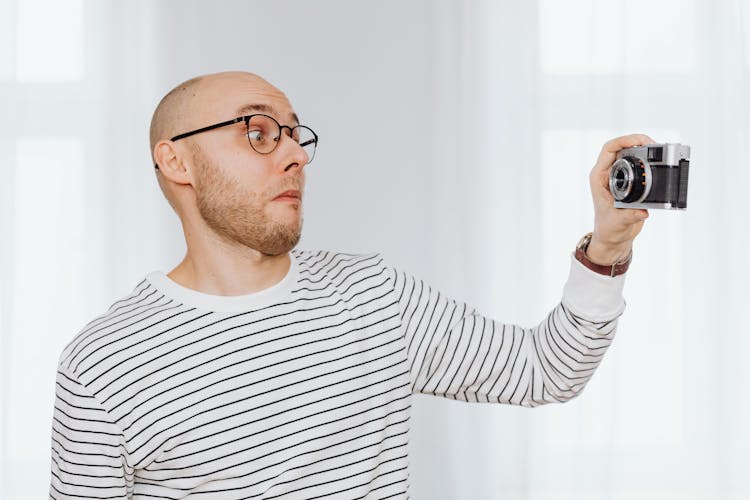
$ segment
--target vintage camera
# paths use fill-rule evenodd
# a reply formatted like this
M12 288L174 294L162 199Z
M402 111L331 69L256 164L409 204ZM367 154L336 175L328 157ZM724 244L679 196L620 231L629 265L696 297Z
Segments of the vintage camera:
M617 152L617 158L610 171L609 180L610 191L615 199L615 207L621 208L670 209L685 209L687 205L688 179L690 146L675 143L651 144L624 149Z

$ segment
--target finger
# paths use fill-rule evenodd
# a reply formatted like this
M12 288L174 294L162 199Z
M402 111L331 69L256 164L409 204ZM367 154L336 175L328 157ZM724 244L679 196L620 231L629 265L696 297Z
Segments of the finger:
M615 153L622 149L656 142L646 134L631 134L618 137L606 142L602 148L602 153Z
M626 221L631 224L634 224L646 220L649 216L648 210L643 209L620 209L625 215Z
M592 171L589 179L591 188L595 195L598 193L602 193L610 194L610 189L609 182L611 162L604 168L598 163Z
M594 170L601 171L607 171L615 161L616 153L622 149L647 144L656 143L653 139L644 134L633 134L615 138L609 141L604 144L597 160Z
M614 197L611 192L608 184L596 184L592 186L592 190L595 200L601 203L608 205L612 205L615 201Z

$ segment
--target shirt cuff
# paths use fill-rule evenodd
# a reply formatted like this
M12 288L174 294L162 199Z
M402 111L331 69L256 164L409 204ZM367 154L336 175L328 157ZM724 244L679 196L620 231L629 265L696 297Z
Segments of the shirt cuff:
M622 293L625 279L625 274L614 277L599 274L587 268L576 259L572 253L570 271L568 279L564 287L562 302L567 307L576 315L594 322L600 322L609 321L619 316L624 311L625 303Z

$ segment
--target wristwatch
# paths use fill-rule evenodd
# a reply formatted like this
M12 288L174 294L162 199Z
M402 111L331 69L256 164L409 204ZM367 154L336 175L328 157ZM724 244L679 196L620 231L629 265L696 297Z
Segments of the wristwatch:
M576 246L575 255L576 259L589 269L599 274L605 275L613 277L623 274L627 271L632 260L632 250L625 260L617 262L611 265L602 265L592 262L587 256L586 251L592 239L593 233L589 232L581 238Z

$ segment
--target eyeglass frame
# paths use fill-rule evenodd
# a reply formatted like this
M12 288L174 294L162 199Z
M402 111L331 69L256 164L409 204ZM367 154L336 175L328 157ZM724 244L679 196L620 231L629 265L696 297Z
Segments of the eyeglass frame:
M172 137L170 140L175 141L200 133L231 125L244 121L249 129L249 123L252 118L258 116L262 116L268 118L277 124L280 132L279 139L283 133L283 129L289 129L290 133L289 137L292 137L294 130L299 127L303 127L311 132L314 138L312 141L315 145L313 152L313 158L309 158L307 164L312 162L319 138L317 134L310 128L304 125L298 124L293 127L281 124L274 118L268 115L260 113L256 113L251 115L245 115L226 121L204 127ZM276 145L269 151L265 153L259 151L253 146L247 132L246 135L251 148L258 154L269 154L275 151L280 141L276 139ZM308 141L303 144L298 143L301 148L311 143ZM159 165L155 163L154 168L159 169Z

